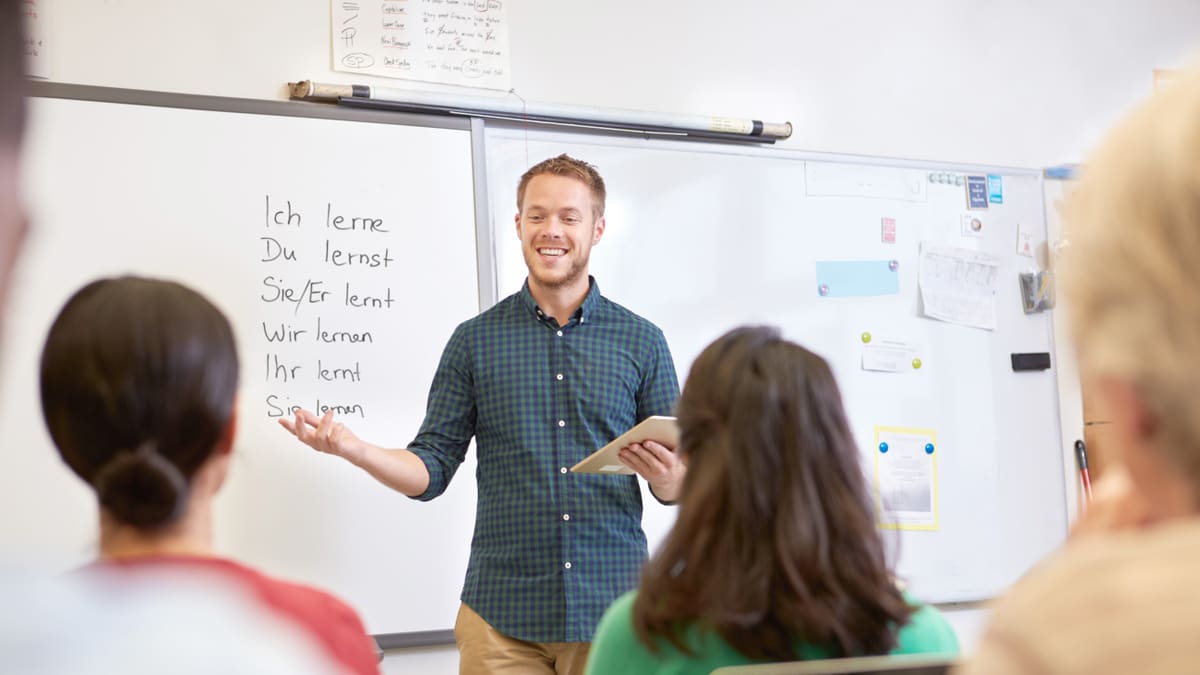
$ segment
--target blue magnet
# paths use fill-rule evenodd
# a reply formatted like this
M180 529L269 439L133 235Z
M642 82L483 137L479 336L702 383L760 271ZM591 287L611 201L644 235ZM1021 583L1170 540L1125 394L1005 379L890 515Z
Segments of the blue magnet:
M826 284L821 284L818 289L819 294L822 296L827 296L830 292L830 287Z
M888 450L888 444L885 442L881 442L879 445L879 449L881 453L886 453Z
M928 442L925 446L925 452L930 455L934 453L935 448L933 444Z
M893 259L889 261L888 266L889 270L893 271L893 272L897 270L899 266L899 262Z

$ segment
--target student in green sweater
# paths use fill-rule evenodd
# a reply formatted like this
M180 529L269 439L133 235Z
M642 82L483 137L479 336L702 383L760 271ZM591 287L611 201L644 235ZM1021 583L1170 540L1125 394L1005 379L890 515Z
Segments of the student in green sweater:
M679 451L688 466L676 525L644 569L639 589L620 598L604 614L588 658L588 675L708 673L720 666L849 656L908 653L956 654L959 646L951 627L935 608L919 603L898 589L887 562L883 542L875 526L873 506L833 374L822 358L783 338L772 328L744 327L729 332L707 347L695 361L677 407L681 436Z

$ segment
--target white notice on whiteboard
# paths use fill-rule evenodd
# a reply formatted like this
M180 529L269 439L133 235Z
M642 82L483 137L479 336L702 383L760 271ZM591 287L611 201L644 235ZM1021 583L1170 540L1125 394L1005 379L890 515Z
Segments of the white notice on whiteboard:
M377 2L362 0L331 0L333 62L334 70L475 87L508 90L510 86L507 15L503 0L384 0Z
M882 372L910 372L914 370L913 361L916 352L912 346L904 342L881 340L863 346L861 361L863 370Z
M936 435L934 430L892 427L876 427L876 493L880 524L891 528L932 530L938 528L936 458Z
M999 278L1000 260L997 256L973 250L922 243L919 276L919 284L924 315L943 321L990 330L994 330L996 324L995 299Z

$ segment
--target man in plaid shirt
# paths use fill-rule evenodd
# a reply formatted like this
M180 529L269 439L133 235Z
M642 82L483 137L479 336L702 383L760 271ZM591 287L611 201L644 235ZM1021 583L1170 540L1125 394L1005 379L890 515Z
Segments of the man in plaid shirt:
M572 474L567 469L647 416L669 414L680 391L673 363L661 329L603 296L588 270L590 251L604 233L605 186L594 166L562 154L537 164L522 176L517 193L516 227L529 273L524 288L456 329L444 351L431 387L425 421L407 449L384 449L364 441L327 413L322 417L302 410L282 425L311 447L347 459L390 487L419 500L433 499L445 490L474 436L478 454L478 511L456 630L462 673L480 673L512 668L524 673L583 673L591 636L605 608L622 593L635 587L648 550L641 524L641 493L634 476ZM669 447L650 441L623 449L620 458L647 481L655 497L667 504L677 497L686 468Z

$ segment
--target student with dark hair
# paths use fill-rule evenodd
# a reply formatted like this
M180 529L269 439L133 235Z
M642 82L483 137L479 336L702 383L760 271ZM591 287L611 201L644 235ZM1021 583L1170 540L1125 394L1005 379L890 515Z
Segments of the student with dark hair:
M213 501L228 474L236 425L235 403L239 366L232 328L220 311L200 294L174 282L130 277L99 280L83 287L67 301L52 325L42 354L40 379L43 414L51 436L66 464L95 491L100 507L100 560L85 573L111 585L140 575L215 580L240 589L271 612L308 633L330 658L352 673L378 674L377 653L357 614L341 601L319 590L274 579L213 553Z
M730 331L705 349L693 365L677 407L681 436L679 451L687 463L676 524L643 572L639 590L623 596L605 613L590 654L588 672L594 675L634 673L708 673L716 667L764 662L894 653L956 653L959 646L951 628L935 609L918 603L897 588L875 525L872 504L833 374L823 359L768 328L750 327Z

